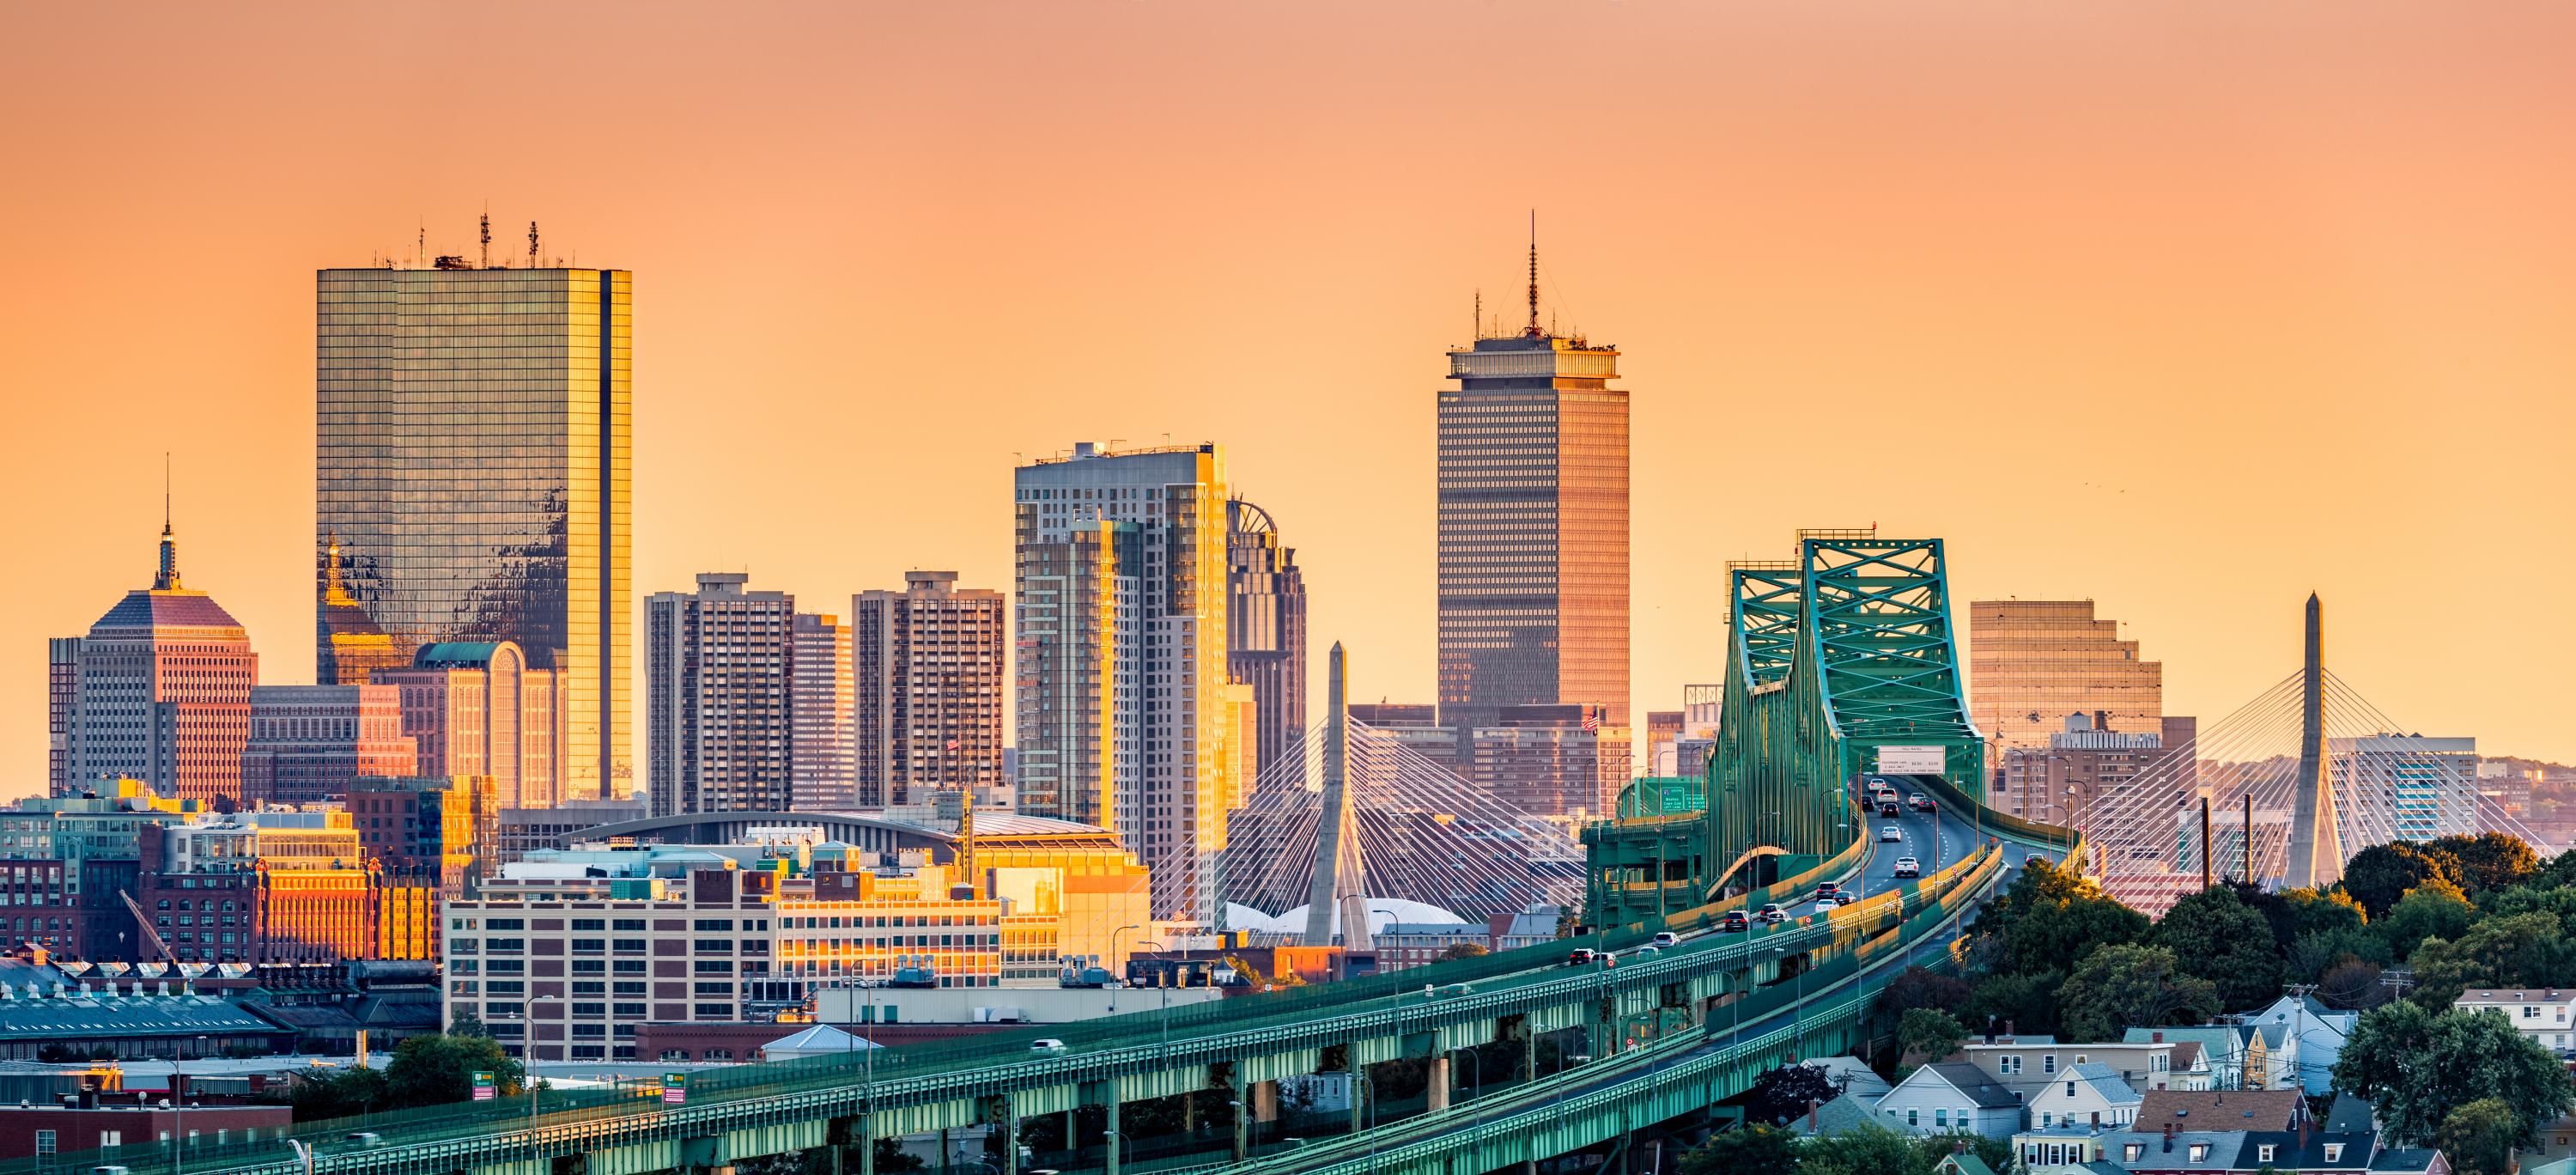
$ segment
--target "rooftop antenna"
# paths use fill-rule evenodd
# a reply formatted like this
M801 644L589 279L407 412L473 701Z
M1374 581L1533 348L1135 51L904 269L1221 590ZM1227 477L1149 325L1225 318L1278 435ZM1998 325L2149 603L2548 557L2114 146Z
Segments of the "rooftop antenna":
M415 256L413 262L415 266L421 265L426 256L425 235L425 216L419 222Z
M1475 293L1472 337L1482 337L1484 318L1481 308L1481 290L1479 287Z
M538 224L532 220L529 225L528 239L529 245L528 251L530 268L538 268L539 241Z
M479 232L481 249L480 256L480 267L488 269L490 265L491 226L487 201L486 208L480 217Z
M1529 317L1526 333L1535 338L1540 335L1539 322L1539 300L1538 255L1535 240L1535 211L1533 207L1530 216L1530 241L1528 259L1529 271L1527 293Z

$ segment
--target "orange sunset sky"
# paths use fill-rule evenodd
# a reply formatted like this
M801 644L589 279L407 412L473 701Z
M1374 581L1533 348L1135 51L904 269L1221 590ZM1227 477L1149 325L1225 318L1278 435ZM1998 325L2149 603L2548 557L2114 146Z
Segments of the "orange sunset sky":
M537 219L553 251L635 271L636 595L687 586L695 570L740 569L827 612L920 566L1008 587L1010 467L1085 439L1223 441L1239 488L1279 517L1307 572L1316 645L1350 644L1356 697L1433 698L1432 405L1478 289L1505 307L1517 296L1526 214L1537 207L1552 313L1620 349L1634 404L1635 690L1642 711L1721 673L1724 560L1785 555L1793 527L1867 525L1948 539L1958 596L2092 597L2166 667L2166 710L2217 718L2296 668L2302 597L2324 593L2330 666L2412 730L2478 736L2485 751L2576 761L2566 455L2576 421L2576 7L2559 2L1982 3L1742 0L1337 5L1139 2L1092 4L14 5L0 60L0 375L9 595L0 612L0 796L43 788L45 637L76 634L151 573L163 450L173 452L184 571L249 625L271 683L312 680L312 270L406 250L424 218L433 251L466 252L487 199L504 249Z

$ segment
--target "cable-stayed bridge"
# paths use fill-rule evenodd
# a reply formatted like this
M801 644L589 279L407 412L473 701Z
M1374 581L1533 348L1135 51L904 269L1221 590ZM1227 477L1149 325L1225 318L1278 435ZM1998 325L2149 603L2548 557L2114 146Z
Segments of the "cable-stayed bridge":
M2520 837L2545 854L2556 850L2477 788L2472 755L2413 734L2323 665L2322 606L2312 595L2308 605L2308 658L2299 668L2178 748L2168 748L2127 782L2104 782L2100 796L2070 784L2067 810L2097 851L2089 858L2090 873L2115 897L2153 915L2212 881L2246 881L2273 887L2331 884L2351 855L2370 845L2499 831Z

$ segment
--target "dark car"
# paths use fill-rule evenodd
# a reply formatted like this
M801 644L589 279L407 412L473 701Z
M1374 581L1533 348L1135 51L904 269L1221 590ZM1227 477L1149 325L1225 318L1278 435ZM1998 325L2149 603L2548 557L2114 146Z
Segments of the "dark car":
M1742 910L1730 910L1720 918L1715 928L1720 933L1744 932L1749 930L1749 919Z

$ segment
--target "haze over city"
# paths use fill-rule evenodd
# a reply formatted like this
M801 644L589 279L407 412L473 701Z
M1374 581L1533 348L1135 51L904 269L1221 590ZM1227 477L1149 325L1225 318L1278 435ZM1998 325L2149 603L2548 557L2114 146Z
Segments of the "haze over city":
M0 642L23 656L0 680L0 795L42 791L41 640L78 632L150 574L167 450L188 577L246 622L271 683L311 680L313 270L413 252L468 253L487 205L504 249L535 219L552 254L635 273L635 591L682 590L709 569L827 600L941 567L968 584L1010 585L1009 469L1081 441L1224 443L1237 487L1276 516L1308 575L1316 642L1349 645L1355 699L1433 700L1432 403L1480 290L1489 314L1516 312L1528 211L1535 206L1549 319L1618 347L1633 405L1634 701L1643 712L1720 673L1725 560L1782 557L1795 526L1868 526L1947 539L1959 597L2092 598L2166 668L2166 710L2217 718L2298 667L2300 601L2323 593L2333 669L2413 730L2476 736L2486 753L2576 761L2566 676L2576 637L2497 597L2565 578L2576 529L2558 506L2576 366L2571 102L2561 59L2576 17L2561 5L2178 7L2134 11L1644 4L1307 8L784 8L749 23L714 8L460 6L436 17L323 5L139 13L63 7L18 12L0 138L15 180L0 192L0 353L9 357L5 540L19 567Z

